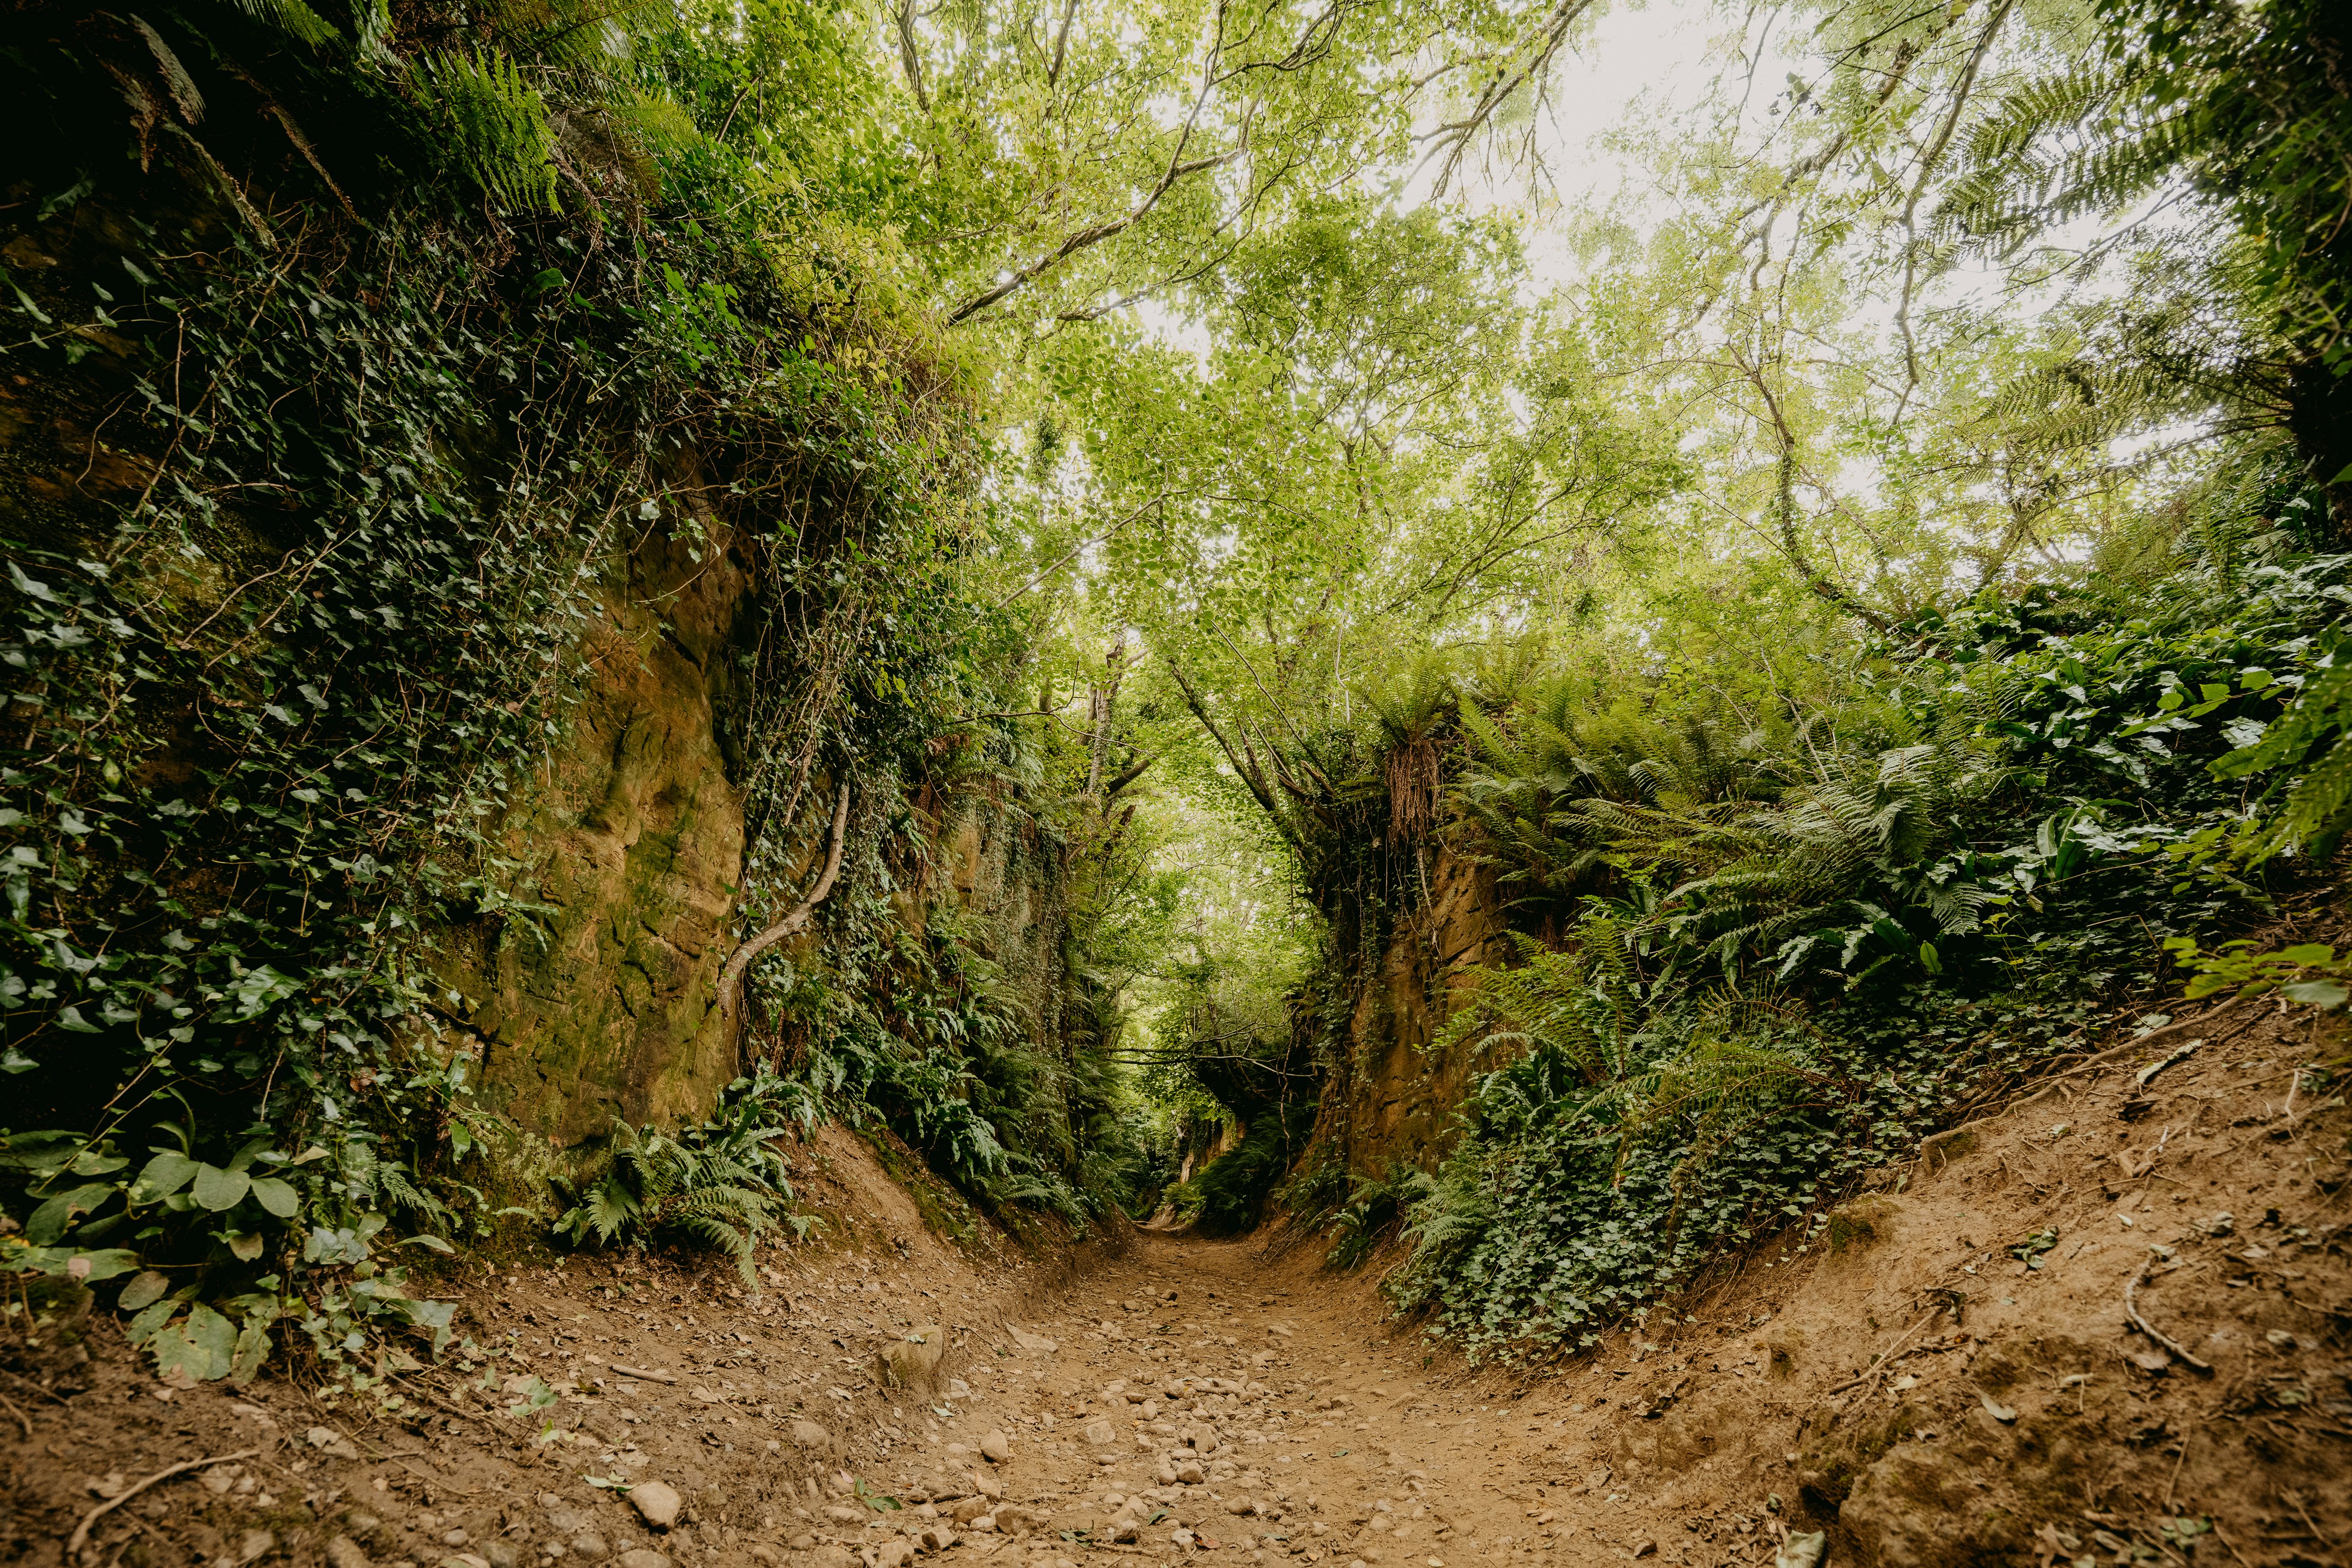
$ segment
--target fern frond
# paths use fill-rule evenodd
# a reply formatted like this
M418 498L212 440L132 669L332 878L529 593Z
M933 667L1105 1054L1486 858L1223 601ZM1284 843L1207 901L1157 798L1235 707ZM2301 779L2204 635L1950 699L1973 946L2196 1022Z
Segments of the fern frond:
M466 169L482 189L511 209L556 210L555 134L543 97L524 80L513 58L486 50L449 50L419 56L408 68L411 90L438 115Z

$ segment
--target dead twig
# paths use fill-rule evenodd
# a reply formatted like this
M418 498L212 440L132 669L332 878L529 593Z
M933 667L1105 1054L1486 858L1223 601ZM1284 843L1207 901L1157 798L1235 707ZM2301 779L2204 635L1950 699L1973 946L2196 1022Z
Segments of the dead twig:
M1923 1139L1915 1161L1921 1161L1944 1144L2041 1102L2055 1092L2063 1080L2103 1065L2113 1059L2207 1023L2238 1003L2236 999L2204 1010L2194 1018L2175 1022L2096 1053L2073 1066L2037 1081L2032 1092L2011 1101L1997 1111Z
M2155 1260L2152 1256L2144 1260L2126 1286L2124 1299L2126 1316L2131 1325L2156 1343L2177 1359L2199 1373L2210 1375L2214 1371L2212 1366L2154 1327L2137 1307L2136 1291L2146 1280L2147 1273Z
M220 1456L193 1459L172 1466L130 1486L118 1495L102 1501L83 1517L67 1544L67 1556L77 1555L87 1543L90 1531L100 1518L163 1480L188 1471L258 1456L263 1451L257 1448Z
M4 1367L0 1367L0 1375L5 1375L62 1406L69 1404L66 1398L35 1381Z
M1895 1353L1922 1329L1946 1312L1946 1307L1938 1305L1893 1341L1886 1351L1881 1354L1865 1372L1846 1383L1826 1391L1822 1397L1832 1397L1880 1377L1897 1359Z
M26 1437L29 1439L33 1435L33 1426L25 1411L4 1395L0 1395L0 1405L5 1405L9 1411L16 1416L23 1427Z

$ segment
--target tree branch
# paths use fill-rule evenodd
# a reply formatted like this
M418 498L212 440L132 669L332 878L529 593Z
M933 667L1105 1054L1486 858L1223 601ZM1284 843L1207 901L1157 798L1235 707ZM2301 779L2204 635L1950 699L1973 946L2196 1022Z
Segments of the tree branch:
M817 905L829 894L840 872L851 793L850 785L845 779L839 787L826 857L820 874L809 893L790 913L739 946L724 967L719 984L719 1007L722 1016L732 1021L739 1009L742 985L751 964L772 946L803 928Z

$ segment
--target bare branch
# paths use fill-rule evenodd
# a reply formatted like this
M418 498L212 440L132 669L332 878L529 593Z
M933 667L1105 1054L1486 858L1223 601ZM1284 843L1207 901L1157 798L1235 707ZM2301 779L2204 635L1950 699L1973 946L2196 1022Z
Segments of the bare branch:
M718 1004L722 1017L731 1021L737 1014L742 985L750 965L775 944L801 930L835 883L841 866L851 791L846 779L839 787L827 854L820 874L808 894L790 913L739 946L723 969L719 984Z

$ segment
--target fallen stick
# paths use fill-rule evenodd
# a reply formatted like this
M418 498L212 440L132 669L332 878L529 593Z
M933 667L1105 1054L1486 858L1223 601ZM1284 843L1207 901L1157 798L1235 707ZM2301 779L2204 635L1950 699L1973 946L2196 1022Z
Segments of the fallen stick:
M193 1459L172 1466L129 1487L116 1496L101 1502L84 1516L68 1542L67 1555L78 1554L86 1544L91 1529L100 1518L158 1483L184 1472L258 1456L263 1451L257 1448L216 1457Z
M611 1364L609 1369L614 1375L662 1384L674 1385L679 1381L674 1374L637 1368L615 1362Z
M2136 1306L2136 1291L2144 1281L2154 1260L2152 1257L2143 1260L2138 1269L2126 1283L2124 1298L2127 1319L2130 1324L2183 1363L2200 1374L2211 1375L2212 1366L2154 1327Z

